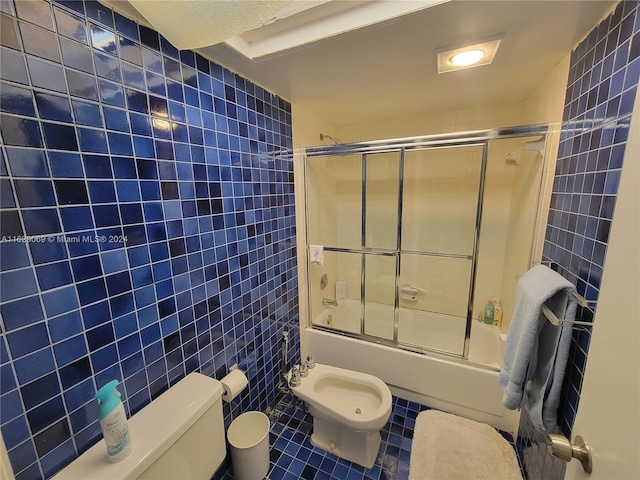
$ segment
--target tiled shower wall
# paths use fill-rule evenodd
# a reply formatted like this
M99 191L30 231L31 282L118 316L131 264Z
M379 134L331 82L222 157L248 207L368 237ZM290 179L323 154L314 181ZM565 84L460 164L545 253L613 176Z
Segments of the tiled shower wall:
M579 308L578 320L591 322L597 319L597 304L598 296L631 116L640 73L640 26L639 1L621 1L610 16L597 25L572 53L564 108L562 129L542 260L550 261L556 270L573 283L589 303L589 308ZM560 429L569 439L577 410L591 335L591 328L576 326L573 333L570 355L562 391L558 420ZM549 455L525 412L521 419L519 444L529 478L563 478L565 464Z
M0 276L1 430L17 479L49 477L101 438L93 395L98 387L119 378L127 412L132 415L192 370L221 378L235 362L247 371L250 387L224 410L227 425L238 412L274 405L279 377L278 344L284 330L292 329L291 352L299 350L297 281L292 163L268 153L292 146L290 104L191 51L178 51L156 32L138 25L92 1L1 1L1 213Z

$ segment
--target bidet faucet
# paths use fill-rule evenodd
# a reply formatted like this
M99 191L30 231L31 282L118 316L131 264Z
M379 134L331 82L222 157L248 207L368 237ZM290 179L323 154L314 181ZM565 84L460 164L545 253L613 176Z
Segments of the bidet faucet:
M316 364L314 358L310 353L309 355L307 355L306 363L309 370L310 369L315 368Z
M300 365L295 365L291 371L290 377L289 380L289 387L296 387L300 386L301 382L300 373Z
M336 299L331 299L323 298L322 303L323 305L327 305L338 306L338 303Z

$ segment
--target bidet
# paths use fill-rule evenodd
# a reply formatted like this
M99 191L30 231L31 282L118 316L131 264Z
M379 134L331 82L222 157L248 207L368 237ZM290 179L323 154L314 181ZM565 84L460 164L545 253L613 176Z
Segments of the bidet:
M388 386L378 378L367 374L316 363L314 369L307 368L308 376L303 379L300 375L300 366L296 365L290 372L289 384L294 395L304 401L313 418L312 444L345 459L371 469L373 465L381 442L380 431L387 422L391 412L392 397Z

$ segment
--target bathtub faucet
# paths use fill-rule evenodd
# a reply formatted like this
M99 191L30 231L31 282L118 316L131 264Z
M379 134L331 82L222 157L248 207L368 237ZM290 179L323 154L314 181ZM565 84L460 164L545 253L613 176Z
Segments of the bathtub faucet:
M337 300L333 299L331 299L323 298L322 303L323 305L327 305L338 306L338 304Z

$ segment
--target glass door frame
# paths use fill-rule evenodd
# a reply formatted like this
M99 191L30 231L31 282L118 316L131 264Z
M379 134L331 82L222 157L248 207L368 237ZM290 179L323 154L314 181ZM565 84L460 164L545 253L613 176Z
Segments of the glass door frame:
M467 310L463 349L462 354L437 350L437 353L459 357L467 359L469 353L471 330L473 315L473 305L475 293L475 283L477 266L478 248L480 233L488 156L488 139L480 142L472 142L461 144L430 146L420 147L412 150L416 151L427 150L475 147L482 147L482 152L477 197L475 222L471 255L406 251L402 250L402 229L404 186L404 160L406 148L401 148L400 163L400 176L398 202L398 218L396 279L394 331L394 345L400 345L409 346L398 341L399 326L401 259L402 254L413 254L428 255L434 257L445 257L471 260L467 306ZM423 347L419 350L435 351L433 349Z
M473 314L473 305L475 290L478 250L481 226L489 141L495 139L527 137L541 135L546 139L549 127L546 123L486 130L384 140L365 143L342 144L307 148L302 158L305 206L305 248L308 258L308 232L309 222L307 176L307 160L311 158L341 156L355 154L362 154L362 200L361 249L325 247L326 251L342 253L356 253L361 255L360 328L359 334L311 324L311 283L307 281L307 289L309 326L336 334L349 336L406 350L422 353L432 353L464 360L468 360ZM404 174L404 159L405 151L476 146L482 147L481 171L479 176L478 197L472 254L468 256L452 255L456 258L466 258L471 260L471 268L463 353L459 354L405 344L398 341L400 297L399 292L401 254ZM392 153L399 152L398 214L397 219L397 244L395 250L366 248L366 187L367 155L375 153ZM396 259L393 339L389 340L365 334L365 319L366 255L394 256ZM307 257L306 267L308 279L310 265ZM436 256L453 256L448 254L440 254Z

